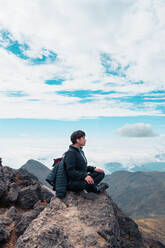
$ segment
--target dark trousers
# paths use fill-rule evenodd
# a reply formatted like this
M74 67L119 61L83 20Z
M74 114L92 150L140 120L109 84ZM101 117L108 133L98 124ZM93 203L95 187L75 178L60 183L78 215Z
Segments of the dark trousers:
M67 186L67 190L72 190L70 191L78 192L84 189L85 189L89 192L97 192L97 190L96 185L100 183L103 178L104 178L105 174L104 172L100 172L92 171L94 172L89 172L88 175L89 175L93 178L94 182L94 184L90 184L85 180L74 181L70 182Z

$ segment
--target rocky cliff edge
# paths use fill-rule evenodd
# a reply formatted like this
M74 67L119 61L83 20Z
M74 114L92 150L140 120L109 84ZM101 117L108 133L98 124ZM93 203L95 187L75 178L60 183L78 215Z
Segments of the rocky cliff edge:
M164 248L162 244L156 241L143 238L136 223L130 218L125 215L112 200L110 196L105 192L98 194L95 200L83 199L82 192L76 193L67 191L66 197L62 199L56 197L55 192L52 192L43 186L34 176L23 170L19 171L14 170L8 167L0 167L0 247L3 248Z

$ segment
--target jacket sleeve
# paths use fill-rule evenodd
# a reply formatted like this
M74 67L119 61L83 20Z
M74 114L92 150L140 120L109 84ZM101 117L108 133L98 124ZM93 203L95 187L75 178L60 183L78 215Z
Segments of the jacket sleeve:
M87 166L87 171L89 172L93 172L96 167L92 166Z
M72 179L77 180L84 180L87 175L88 175L87 172L80 171L75 169L76 165L76 158L74 152L69 151L66 155L65 158L65 163L68 176Z

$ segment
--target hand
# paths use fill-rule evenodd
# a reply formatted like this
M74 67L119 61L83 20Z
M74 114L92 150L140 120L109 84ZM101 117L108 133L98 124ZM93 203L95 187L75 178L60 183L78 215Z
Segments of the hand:
M104 170L99 168L95 168L94 171L100 172L104 172Z
M85 180L90 184L94 184L94 182L93 178L89 175L85 177Z

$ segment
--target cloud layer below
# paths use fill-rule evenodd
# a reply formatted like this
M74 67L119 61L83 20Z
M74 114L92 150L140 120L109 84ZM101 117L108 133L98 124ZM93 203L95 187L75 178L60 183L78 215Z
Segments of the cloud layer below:
M100 168L104 168L105 164L111 162L120 162L124 168L130 169L136 165L139 166L145 163L154 162L165 161L164 151L165 149L165 138L164 134L159 136L151 137L124 137L104 139L88 139L86 145L83 149L88 160L88 165L92 165L96 166ZM53 162L53 159L61 156L68 148L70 143L68 139L63 139L63 138L54 140L43 138L34 139L34 137L27 137L23 135L23 136L16 139L0 139L1 154L0 155L3 159L3 164L9 166L13 168L18 168L25 163L30 159L35 159L43 163L50 168Z

